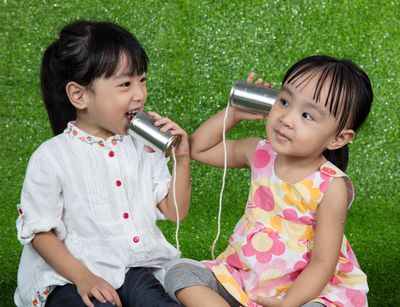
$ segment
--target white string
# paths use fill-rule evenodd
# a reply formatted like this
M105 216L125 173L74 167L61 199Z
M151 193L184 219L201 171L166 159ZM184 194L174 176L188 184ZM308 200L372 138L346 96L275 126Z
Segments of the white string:
M216 245L218 241L220 235L221 225L222 203L223 198L223 194L225 186L226 175L227 169L227 156L226 139L226 135L225 131L226 127L226 123L230 104L228 100L228 102L224 116L223 124L222 137L223 146L224 154L224 168L222 180L222 184L220 194L219 200L218 219L218 223L217 234L214 241L212 245L211 252L212 257L213 261L215 259L215 255L214 254Z
M175 233L176 247L178 251L179 252L180 252L179 237L179 229L180 221L179 223L180 218L179 215L179 211L176 199L176 163L175 148L176 147L172 146L172 155L174 163L173 164L173 198L176 214L176 229Z

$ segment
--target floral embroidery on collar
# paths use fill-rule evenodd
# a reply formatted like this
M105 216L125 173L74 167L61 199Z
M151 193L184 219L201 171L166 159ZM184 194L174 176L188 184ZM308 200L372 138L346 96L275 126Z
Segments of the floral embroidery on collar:
M90 145L97 144L101 147L104 147L106 142L107 144L109 141L111 145L115 146L118 142L122 142L124 138L124 136L120 135L116 135L106 140L104 140L98 137L89 135L84 132L78 128L72 123L74 122L69 122L67 127L64 131L64 133L68 135L71 138L76 138L85 143Z
M50 291L49 290L49 286L42 291L43 292L38 291L36 292L36 296L32 301L32 306L38 307L40 306L44 306L44 304Z

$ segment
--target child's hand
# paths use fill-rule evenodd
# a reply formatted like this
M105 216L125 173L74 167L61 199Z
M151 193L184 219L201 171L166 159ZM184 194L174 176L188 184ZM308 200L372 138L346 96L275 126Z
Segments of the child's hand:
M259 296L254 297L256 298L252 298L253 301L258 304L265 307L282 307L286 306L283 301L274 299L275 298L270 298Z
M233 116L236 121L247 120L258 120L262 119L266 116L265 115L261 113L255 113L244 110L237 108L232 108ZM262 85L270 88L272 87L269 82L265 82L263 85L263 80L260 78L255 82L256 85ZM247 81L249 83L254 83L254 79L255 74L254 72L250 72L248 76Z
M122 304L118 295L114 288L107 282L101 278L93 274L90 274L80 279L76 284L77 290L86 306L90 307L94 307L94 305L89 298L93 297L103 304L107 302L119 307L122 307Z
M248 76L247 81L248 83L252 83L254 82L254 78L255 74L254 72L250 72ZM264 82L263 86L270 88L274 88L273 87L269 82ZM256 82L255 83L255 84L260 85L262 85L263 81L263 79L259 78L258 78Z
M181 139L175 151L175 154L176 158L187 156L189 156L189 145L188 136L186 132L177 124L173 122L169 119L167 118L163 118L158 114L154 112L148 112L149 115L156 120L154 124L156 126L162 126L159 131L164 132L168 131L173 135L179 135Z

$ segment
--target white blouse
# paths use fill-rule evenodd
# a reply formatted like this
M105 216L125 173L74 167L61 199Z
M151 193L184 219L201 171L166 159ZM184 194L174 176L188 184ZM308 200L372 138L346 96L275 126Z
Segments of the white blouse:
M122 136L116 135L105 140L89 135L70 123L64 133L56 136L42 144L34 153L30 159L26 173L21 196L21 202L18 206L19 216L17 220L18 239L24 246L18 273L18 285L14 298L17 306L43 306L48 295L55 286L70 282L58 274L37 254L30 244L36 233L53 230L69 251L75 257L94 273L107 281L117 290L123 283L125 274L130 267L146 267L163 268L164 263L179 257L179 253L172 245L168 243L156 224L156 220L165 218L156 206L167 195L171 177L168 170L166 157L159 153L148 153L144 151L144 145L130 136Z

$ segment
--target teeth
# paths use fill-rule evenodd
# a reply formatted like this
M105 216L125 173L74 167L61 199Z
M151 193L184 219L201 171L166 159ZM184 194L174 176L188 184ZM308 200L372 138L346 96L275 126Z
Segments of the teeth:
M129 115L134 116L139 112L137 110L133 110L126 113Z

